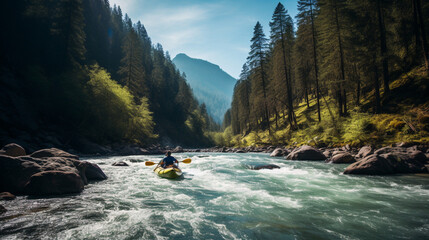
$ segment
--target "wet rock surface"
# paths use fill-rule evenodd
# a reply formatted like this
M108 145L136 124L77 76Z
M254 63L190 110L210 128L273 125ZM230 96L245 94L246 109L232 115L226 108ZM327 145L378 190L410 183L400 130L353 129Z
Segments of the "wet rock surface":
M372 154L355 163L352 164L345 169L344 174L380 175L410 173L428 173L428 170L426 166L428 159L422 151L418 150L417 146L407 148L403 147L384 147L377 150Z
M59 149L53 148L39 150L29 155L15 157L4 155L0 155L0 192L9 192L13 194L32 195L51 195L71 193L80 193L89 180L103 180L107 178L103 171L95 164L85 161L81 161L78 156L69 153Z
M303 146L299 148L297 148L290 153L286 158L288 160L299 160L318 161L322 161L326 160L326 157L320 150L310 146L306 145Z

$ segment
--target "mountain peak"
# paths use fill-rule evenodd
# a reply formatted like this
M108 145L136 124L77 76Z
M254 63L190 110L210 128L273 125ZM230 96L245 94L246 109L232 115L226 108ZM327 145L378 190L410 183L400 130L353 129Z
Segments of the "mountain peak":
M172 61L180 71L185 73L187 77L187 81L194 90L194 94L200 103L205 103L209 114L218 122L222 122L223 116L224 114L230 106L232 98L233 90L237 80L224 71L217 65L202 59L193 58L183 53L178 53Z

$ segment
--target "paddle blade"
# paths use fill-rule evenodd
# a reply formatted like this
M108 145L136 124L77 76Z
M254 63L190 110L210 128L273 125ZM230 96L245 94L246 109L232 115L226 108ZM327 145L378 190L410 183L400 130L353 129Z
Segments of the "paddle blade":
M186 159L180 162L187 163L185 164L191 163L192 160L189 158L187 159Z
M146 161L145 164L146 166L150 166L155 165L155 163L151 161Z

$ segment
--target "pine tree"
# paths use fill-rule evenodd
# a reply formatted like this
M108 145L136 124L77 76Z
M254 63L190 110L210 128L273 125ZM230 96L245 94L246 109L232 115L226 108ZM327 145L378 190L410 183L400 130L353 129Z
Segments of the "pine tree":
M262 108L262 120L259 124L259 116L255 116L255 120L262 129L269 127L269 118L267 96L267 87L268 83L267 70L267 52L268 46L267 42L268 40L265 36L261 25L258 21L254 28L254 32L253 36L251 40L251 50L248 57L249 65L252 70L252 88L254 107L258 108Z
M145 76L143 62L143 51L142 44L135 30L131 28L126 36L123 41L122 50L123 52L123 56L121 60L121 65L118 72L122 78L121 79L121 83L129 88L131 92L140 98L147 95L145 80Z
M382 0L376 0L376 4L378 21L378 25L380 37L380 55L382 59L383 76L384 90L385 95L389 95L390 91L389 84L389 71L388 58L386 38L386 30L385 23L384 10L382 4Z
M273 48L273 61L275 65L278 60L276 57L280 57L280 64L282 67L281 72L281 81L277 80L279 82L283 82L286 86L287 104L289 124L293 130L297 125L295 115L294 115L292 90L291 67L292 50L294 39L293 22L291 18L287 13L283 5L279 3L276 8L272 17L272 21L270 22L271 32L271 41ZM276 74L274 77L276 78Z
M84 62L86 50L85 45L86 34L84 33L85 22L83 13L82 0L62 0L58 2L54 23L53 21L52 33L59 37L60 49L58 59L58 63L61 63L60 68L69 67L74 68L80 68Z
M344 39L343 23L342 22L344 18L340 15L344 7L344 0L320 0L320 13L318 17L321 30L322 38L320 43L323 47L323 54L322 77L326 79L330 79L335 87L336 88L335 93L338 103L338 112L339 116L343 116L347 114L347 100L345 64Z
M316 36L317 34L315 28L315 11L319 8L316 4L315 0L299 0L298 3L298 7L299 13L297 16L299 26L302 30L305 26L310 29L306 31L298 31L299 33L303 32L299 36L307 39L311 38L311 42L312 56L313 68L316 88L316 92L318 115L318 121L321 122L320 103L320 98L319 79L317 55L317 47ZM308 100L307 85L306 87L306 92L307 106L308 104ZM304 39L300 39L301 43L305 41ZM302 53L302 51L298 51L297 54ZM301 50L307 50L306 48Z
M351 50L356 62L359 63L363 77L366 78L368 83L374 91L373 109L374 113L381 113L382 109L381 108L380 85L379 81L380 75L380 59L379 54L381 53L380 48L380 44L373 44L376 43L380 43L380 38L377 14L377 9L373 1L367 0L362 0L362 1L350 3L348 7L350 11L350 16L353 20L349 22L349 35L350 33L349 41L352 46Z
M420 37L419 41L422 49L422 54L425 62L426 72L429 77L429 48L426 36L425 19L423 15L421 0L412 0L413 6L414 17L418 27L418 34ZM415 37L418 39L418 36Z

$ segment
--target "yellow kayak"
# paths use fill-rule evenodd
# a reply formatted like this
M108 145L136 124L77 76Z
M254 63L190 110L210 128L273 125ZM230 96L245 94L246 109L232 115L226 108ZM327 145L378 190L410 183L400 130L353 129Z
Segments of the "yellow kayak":
M182 171L178 168L165 168L165 169L159 166L155 168L154 171L157 175L161 177L166 178L172 179L180 177L182 175Z

